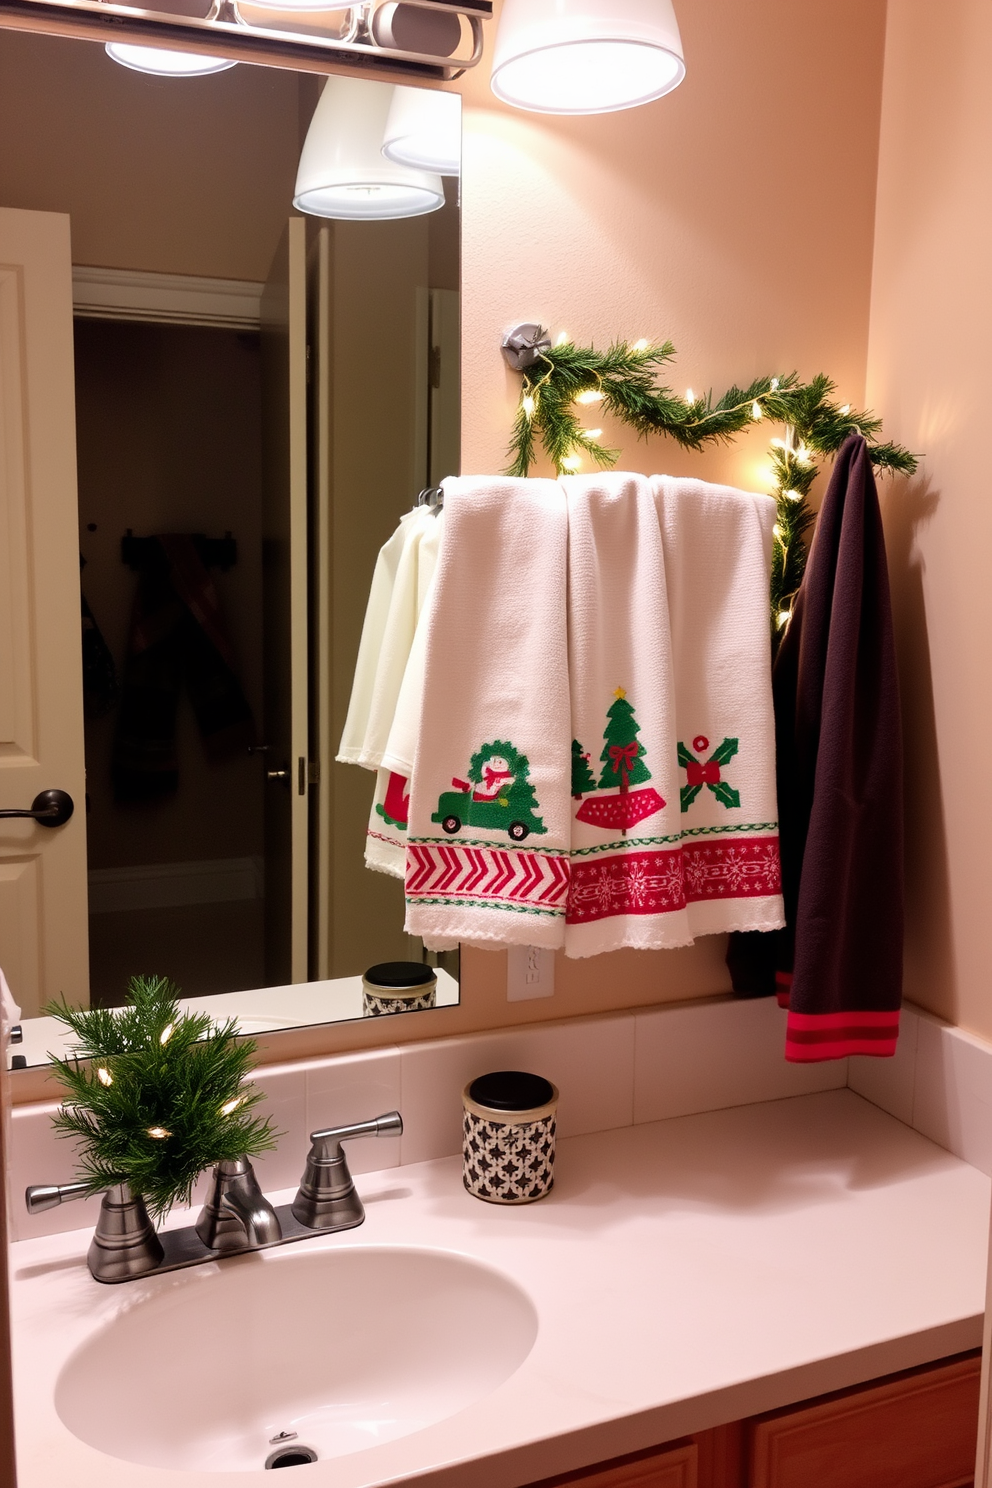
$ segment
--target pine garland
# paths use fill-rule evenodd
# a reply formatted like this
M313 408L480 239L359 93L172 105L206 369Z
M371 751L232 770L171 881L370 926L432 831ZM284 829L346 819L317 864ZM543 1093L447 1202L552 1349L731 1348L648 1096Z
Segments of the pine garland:
M245 1082L256 1048L254 1041L239 1038L236 1018L215 1027L209 1014L181 1012L178 1002L179 990L165 977L132 977L126 1008L81 1010L62 1003L51 1004L43 1011L69 1027L77 1042L72 1058L54 1058L57 1077L69 1093L53 1122L58 1135L76 1139L79 1177L94 1194L121 1183L143 1197L152 1218L161 1219L175 1203L189 1203L198 1174L220 1161L255 1155L274 1147L277 1135L270 1120L249 1114L265 1096Z
M604 353L566 341L540 353L536 365L523 374L523 386L510 444L508 475L527 476L536 458L538 439L559 475L579 470L585 456L602 469L616 466L621 451L601 444L602 430L586 428L577 409L594 403L644 437L665 433L686 450L698 451L714 441L728 442L757 422L767 420L786 425L786 437L772 440L771 453L777 509L770 596L773 631L786 623L807 562L806 537L816 518L807 498L820 469L816 459L832 457L853 431L865 436L874 468L913 474L919 458L899 445L880 441L882 420L833 401L835 384L823 373L802 384L797 373L756 379L746 388L730 387L719 400L688 394L684 399L657 381L660 371L676 355L673 343L616 342Z

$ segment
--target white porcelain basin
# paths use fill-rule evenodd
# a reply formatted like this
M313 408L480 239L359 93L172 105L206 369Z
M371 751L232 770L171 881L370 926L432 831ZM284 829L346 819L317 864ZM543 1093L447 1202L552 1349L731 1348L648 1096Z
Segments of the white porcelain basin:
M64 1423L78 1438L106 1454L140 1464L187 1470L262 1470L273 1451L309 1448L321 1459L351 1454L441 1421L497 1388L525 1360L537 1335L537 1316L529 1299L513 1282L484 1265L444 1251L378 1247L310 1250L301 1245L185 1271L149 1284L149 1290L74 1353L60 1373L55 1404ZM296 1432L283 1449L278 1435Z

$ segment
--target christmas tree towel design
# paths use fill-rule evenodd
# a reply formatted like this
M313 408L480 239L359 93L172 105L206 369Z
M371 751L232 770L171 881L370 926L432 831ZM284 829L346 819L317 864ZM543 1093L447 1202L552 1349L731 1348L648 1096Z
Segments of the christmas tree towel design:
M601 740L595 769L580 743L572 755L573 812L565 951L570 956L586 956L627 946L649 949L681 945L690 941L680 857L679 774L666 579L659 527L650 485L644 477L614 474L563 479L569 511L569 662L573 741Z
M608 709L603 751L600 757L604 767L599 782L600 792L618 792L587 801L576 814L576 819L626 836L629 829L661 810L667 804L654 788L630 791L631 784L638 785L652 778L644 759L647 752L643 743L638 740L639 727L625 689L616 689L614 704Z

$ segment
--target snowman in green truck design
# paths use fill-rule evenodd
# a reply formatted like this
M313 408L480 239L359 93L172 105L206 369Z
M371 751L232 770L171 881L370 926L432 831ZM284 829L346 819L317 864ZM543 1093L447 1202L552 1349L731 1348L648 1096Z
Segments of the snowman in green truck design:
M496 740L483 746L472 758L467 780L452 779L452 790L442 793L431 821L440 824L445 834L455 835L465 828L479 828L506 832L513 842L523 842L530 834L545 835L547 830L539 813L539 805L533 785L529 782L529 761L507 741Z

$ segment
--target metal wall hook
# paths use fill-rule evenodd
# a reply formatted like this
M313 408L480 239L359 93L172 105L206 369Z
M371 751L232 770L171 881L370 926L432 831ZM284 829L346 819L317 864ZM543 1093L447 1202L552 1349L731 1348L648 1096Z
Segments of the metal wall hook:
M501 341L501 351L508 365L517 372L524 372L541 360L544 353L551 349L552 343L550 336L545 328L535 323L523 323L513 328Z

